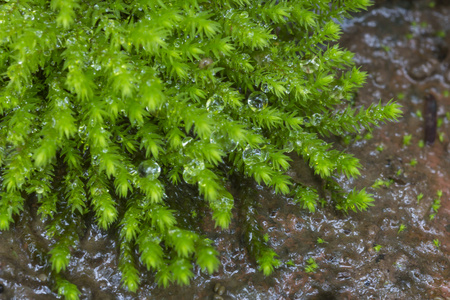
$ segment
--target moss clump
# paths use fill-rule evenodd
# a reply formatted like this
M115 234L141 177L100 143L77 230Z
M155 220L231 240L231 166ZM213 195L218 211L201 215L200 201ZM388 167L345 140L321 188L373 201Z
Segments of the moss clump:
M292 193L299 204L314 212L319 196L313 188L292 181L284 172L290 167L287 153L295 150L325 180L337 172L352 177L359 175L360 163L352 155L335 150L322 137L331 135L344 136L398 117L400 113L398 104L391 102L358 109L351 106L351 97L364 82L366 75L352 65L352 53L331 44L340 36L339 20L367 6L370 0L326 1L322 0L272 1L225 0L214 1L186 0L159 1L137 0L120 1L43 0L0 2L0 153L1 171L0 230L6 230L21 212L28 194L36 195L39 204L38 215L47 222L47 234L56 240L49 255L58 291L68 299L76 299L80 291L62 277L70 259L70 248L77 245L78 235L73 227L79 226L88 212L93 212L97 225L102 228L117 227L120 235L120 268L125 286L132 291L137 290L140 281L135 252L137 248L140 263L155 272L158 283L166 287L171 282L189 284L193 262L211 273L219 268L218 254L209 240L183 225L176 216L199 211L179 211L172 209L173 198L166 196L165 190L182 182L195 186L210 208L217 227L228 228L232 216L233 196L224 188L229 173L239 172L283 194ZM345 211L365 208L374 200L362 189L345 195L336 193L334 206ZM267 247L262 235L251 248L265 275L269 275L278 263L275 253Z

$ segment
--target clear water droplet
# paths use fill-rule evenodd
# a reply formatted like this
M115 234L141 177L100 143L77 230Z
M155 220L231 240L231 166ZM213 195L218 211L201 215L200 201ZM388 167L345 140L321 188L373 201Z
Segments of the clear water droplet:
M248 100L248 104L253 111L261 110L267 107L268 103L268 99L267 95L261 92L254 92L250 94Z
M340 99L339 100L343 98L344 96L344 92L342 87L340 86L335 86L332 91L331 93L331 97L336 99Z
M197 181L197 177L201 170L202 171L205 167L205 165L203 161L195 159L188 164L184 166L183 177L186 183L191 184L195 184Z
M214 94L211 98L210 97L206 103L207 110L214 113L220 113L224 108L224 104L222 99L218 94Z
M314 113L316 114L313 114L310 120L311 124L311 125L316 126L318 126L320 123L322 119L322 115L318 113Z
M138 172L141 177L146 177L150 180L154 180L158 178L160 176L161 170L161 169L158 163L153 160L148 160L141 162L141 163L138 168Z
M249 146L248 146L244 149L243 154L243 159L245 164L250 165L265 161L265 158L261 150L260 149L256 149Z
M305 73L310 74L318 70L319 69L319 65L316 57L313 58L308 60L302 63L300 63L300 65L302 69Z
M285 142L284 151L288 153L289 153L293 151L294 149L294 145L292 141L290 140L288 140L286 144Z
M41 186L40 186L36 188L35 191L37 194L43 194L44 192L44 188Z
M193 141L193 138L189 137L188 137L184 139L183 138L182 145L184 147L186 147L189 143Z
M270 91L269 87L267 83L263 83L262 85L261 83L261 91L265 93L271 92Z

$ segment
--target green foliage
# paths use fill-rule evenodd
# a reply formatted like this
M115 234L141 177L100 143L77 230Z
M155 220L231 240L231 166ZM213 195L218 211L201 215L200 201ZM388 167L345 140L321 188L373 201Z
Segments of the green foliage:
M305 271L307 273L315 273L317 271L318 267L318 266L314 258L310 257L306 262Z
M47 234L56 239L49 253L49 261L56 276L65 271L70 259L70 249L78 244L78 228L87 213L92 210L97 226L103 229L118 228L120 251L119 265L125 287L136 292L140 281L139 264L156 272L157 282L164 287L173 282L184 286L193 276L193 263L210 273L216 271L219 265L218 254L208 239L177 223L191 211L178 211L166 191L178 185L194 185L211 210L216 227L227 228L231 221L234 199L224 186L231 174L239 173L271 188L278 194L292 195L297 203L312 212L316 211L319 194L313 187L294 182L286 173L291 164L287 152L295 151L332 190L332 200L337 208L346 211L366 210L374 199L362 189L345 195L333 181L333 175L344 174L349 178L360 176L361 163L350 154L336 150L323 138L334 135L343 137L369 130L383 122L397 120L401 113L399 104L392 102L354 108L353 94L365 83L366 74L352 64L353 54L335 44L341 33L339 21L370 4L370 0L316 1L145 1L14 0L0 2L0 161L1 167L0 230L7 230L24 208L26 194L36 195L40 217L48 221ZM265 276L280 264L254 217L256 203L243 204L248 245ZM58 276L54 287L68 299L78 299L79 290L70 283Z

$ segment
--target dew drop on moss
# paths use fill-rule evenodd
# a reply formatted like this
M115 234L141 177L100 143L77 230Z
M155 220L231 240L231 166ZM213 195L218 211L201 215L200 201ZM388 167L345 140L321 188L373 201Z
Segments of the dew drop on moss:
M261 110L267 107L268 103L268 99L267 95L261 92L254 92L250 94L248 98L248 104L250 108L254 111Z
M224 104L222 99L218 94L214 94L212 97L207 100L206 105L208 111L216 113L220 113L224 108Z
M155 180L156 179L160 176L161 170L161 169L158 163L153 160L146 160L141 163L138 168L139 175L142 177L146 177L151 180Z
M243 154L243 159L245 164L250 165L258 163L264 161L264 159L262 153L260 149L256 149L252 148L249 146L248 146L244 149Z
M191 161L189 164L185 165L183 173L183 178L187 184L195 184L196 182L197 177L200 171L202 171L205 167L205 165L203 161L194 159L196 160Z
M302 69L305 73L310 74L319 69L319 65L317 61L316 62L317 58L315 57L313 58L308 60L302 63L300 63L300 65Z

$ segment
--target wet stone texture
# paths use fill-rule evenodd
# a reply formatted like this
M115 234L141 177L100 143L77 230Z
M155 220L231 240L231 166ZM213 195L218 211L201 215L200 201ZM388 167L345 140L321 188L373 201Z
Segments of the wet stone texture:
M435 8L429 8L429 1L378 1L373 8L345 24L341 45L355 53L356 64L368 73L368 82L355 98L356 105L368 105L393 98L403 105L404 116L398 123L383 125L373 132L373 139L355 139L347 146L341 142L336 142L336 147L354 154L364 166L361 178L349 182L342 177L337 179L346 190L355 187L371 186L379 179L390 183L389 187L367 188L376 198L376 205L363 213L345 215L334 210L330 204L312 214L300 209L291 199L275 195L267 189L249 183L231 186L238 208L247 189L255 190L259 224L269 235L271 245L279 255L282 265L269 277L264 277L246 250L242 237L242 218L236 210L233 222L228 231L216 230L208 212L199 227L214 241L221 256L221 267L214 275L207 275L194 267L195 276L190 287L157 288L152 274L142 269L143 277L141 287L135 295L121 288L120 274L117 270L117 245L113 242L114 232L102 232L94 225L87 227L77 249L73 249L71 262L65 276L79 287L83 293L80 299L450 299L450 179L450 120L444 116L450 109L450 53L450 6L444 1L435 1ZM51 243L45 236L44 225L34 218L34 207L30 205L23 216L10 231L0 232L0 299L54 299L58 296L52 292L48 266L42 263ZM434 93L438 106L437 117L441 119L437 138L433 144L419 147L419 143L424 137L424 121L425 97L428 93ZM289 174L297 181L305 182L320 188L321 184L298 158L294 158ZM441 206L434 219L430 221L431 207L438 191L442 191ZM306 273L304 269L308 258L314 258L319 267L315 273ZM403 137L408 134L412 136L410 146L403 146ZM417 196L422 193L424 198L417 202ZM400 225L407 226L399 233ZM330 201L325 192L323 198ZM318 243L320 237L325 243Z

